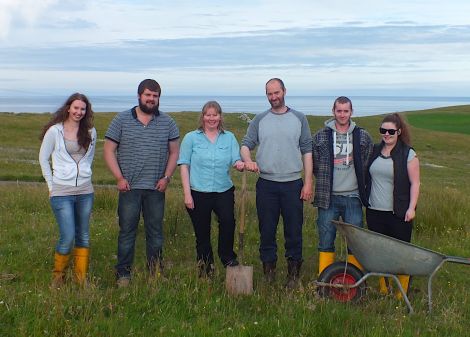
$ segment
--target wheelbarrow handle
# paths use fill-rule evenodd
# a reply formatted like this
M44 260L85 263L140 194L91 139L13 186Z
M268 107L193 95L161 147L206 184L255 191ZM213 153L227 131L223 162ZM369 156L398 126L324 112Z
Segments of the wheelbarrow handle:
M446 256L445 259L446 262L448 262L462 264L470 265L470 258L461 257L455 256Z

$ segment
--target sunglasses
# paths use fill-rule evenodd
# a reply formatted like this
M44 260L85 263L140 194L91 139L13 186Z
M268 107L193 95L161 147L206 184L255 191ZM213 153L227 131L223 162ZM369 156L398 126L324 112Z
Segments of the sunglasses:
M385 134L388 132L389 135L395 135L395 133L399 130L395 129L387 129L380 127L379 130L380 134L386 135Z

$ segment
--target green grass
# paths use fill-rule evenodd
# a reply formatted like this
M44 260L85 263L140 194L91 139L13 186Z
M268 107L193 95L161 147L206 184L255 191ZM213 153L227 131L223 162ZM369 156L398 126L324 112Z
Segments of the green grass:
M431 130L465 134L470 135L470 105L462 106L451 107L421 111L421 112L407 115L410 123L418 127Z
M165 258L167 269L167 279L148 280L144 262L145 246L143 228L139 228L135 261L135 276L129 289L115 289L113 267L116 262L117 227L116 216L117 193L113 187L97 186L104 183L114 184L102 161L102 141L98 145L94 168L94 182L96 186L96 196L91 225L91 259L88 288L80 289L71 283L59 290L49 290L53 252L58 233L48 201L46 184L24 184L16 180L42 181L37 156L40 143L36 136L49 115L28 115L0 114L0 180L12 180L0 185L0 336L338 336L463 336L467 334L470 311L470 296L466 287L470 272L465 266L447 264L439 271L434 283L434 314L426 314L425 278L415 278L413 288L421 290L410 299L417 313L413 316L407 316L405 305L391 297L382 297L376 293L377 280L371 278L368 296L359 304L344 304L318 298L312 283L316 276L317 262L316 246L318 241L315 224L316 210L305 204L303 287L293 292L286 292L283 287L286 272L281 225L278 232L279 256L278 279L273 287L264 284L258 254L259 239L254 194L255 175L249 175L247 209L246 264L254 266L254 295L246 297L231 297L225 293L223 268L217 260L215 279L211 282L198 279L195 262L194 234L184 207L178 173L173 180L167 193L165 221ZM416 244L451 255L470 256L470 185L470 135L457 132L431 131L421 124L428 111L406 114L412 125L414 145L421 162L422 186L413 240ZM197 113L172 113L183 134L196 127ZM226 114L226 126L241 140L247 124L238 118L239 114ZM377 130L381 116L354 119L358 124L368 129L375 140L380 139ZM96 114L95 123L101 140L113 114ZM309 117L312 132L321 127L326 117ZM339 237L336 248L340 255L345 255L344 241ZM468 119L470 113L463 107L452 111ZM238 192L241 174L233 172L234 180ZM449 112L445 109L431 113L444 116Z

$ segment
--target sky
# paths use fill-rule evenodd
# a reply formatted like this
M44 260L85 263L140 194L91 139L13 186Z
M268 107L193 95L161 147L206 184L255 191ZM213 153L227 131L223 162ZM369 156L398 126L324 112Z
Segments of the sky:
M442 96L470 96L470 0L377 0L361 1L317 0L279 1L275 0L199 1L179 0L162 1L128 0L0 0L0 95L39 95L66 94L77 91L92 95L119 95L135 93L138 83L144 78L154 78L162 85L163 95L263 95L265 82L272 77L283 78L289 95Z

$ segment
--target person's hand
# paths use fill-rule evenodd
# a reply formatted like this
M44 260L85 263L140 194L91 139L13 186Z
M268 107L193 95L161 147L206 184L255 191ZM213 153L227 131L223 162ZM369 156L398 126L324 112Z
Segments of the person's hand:
M125 192L130 190L130 186L128 182L125 178L119 178L117 182L117 189L121 192Z
M249 172L254 172L259 173L259 167L258 167L256 162L245 162L244 165L246 170L251 171Z
M237 160L234 165L234 168L239 171L241 172L244 171L245 165L245 163L239 160Z
M409 222L413 220L415 217L415 209L412 209L410 208L406 211L405 216L405 222Z
M158 180L156 185L155 188L158 191L163 193L164 192L165 192L169 183L169 180L166 178L162 178Z
M301 199L305 201L307 201L311 200L312 196L313 196L313 192L311 184L304 184L301 191L300 198Z
M192 196L190 195L186 196L185 194L184 201L186 208L190 209L194 209L194 202Z

